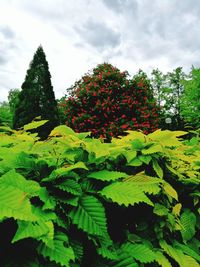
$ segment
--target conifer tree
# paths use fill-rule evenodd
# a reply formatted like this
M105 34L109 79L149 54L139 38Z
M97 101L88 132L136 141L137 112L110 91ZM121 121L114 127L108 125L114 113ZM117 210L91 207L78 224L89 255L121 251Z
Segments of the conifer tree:
M39 135L42 137L46 137L51 130L59 123L57 105L53 89L51 82L51 77L47 60L44 52L42 46L39 46L33 58L27 71L26 77L24 82L22 85L22 89L19 95L19 99L18 103L15 108L13 125L15 129L19 128L28 123L32 121L35 117L41 116L41 119L46 119L50 121L39 129Z

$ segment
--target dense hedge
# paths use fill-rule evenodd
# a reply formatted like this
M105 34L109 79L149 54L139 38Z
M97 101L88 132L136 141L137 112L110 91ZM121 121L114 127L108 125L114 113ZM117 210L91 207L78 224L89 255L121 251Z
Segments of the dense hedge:
M200 245L199 236L199 194L200 147L198 138L194 138L190 141L180 141L178 137L183 136L185 132L157 131L148 135L132 131L125 137L117 139L113 138L111 143L102 143L101 140L88 138L88 133L76 133L71 129L65 126L59 126L53 130L46 141L41 141L33 134L28 134L28 130L39 126L44 122L35 122L26 126L20 131L15 131L1 126L0 141L0 229L1 243L0 266L36 267L40 266L101 267L145 267L149 266L176 267L198 267L200 262L199 249Z
M64 112L66 125L72 128L77 132L90 131L94 137L102 137L108 139L113 136L119 136L127 130L141 130L145 133L153 132L158 126L158 109L149 84L145 77L139 77L131 79L128 79L128 72L123 72L109 64L105 63L99 65L90 73L82 77L82 79L76 82L70 93L60 104L60 109Z

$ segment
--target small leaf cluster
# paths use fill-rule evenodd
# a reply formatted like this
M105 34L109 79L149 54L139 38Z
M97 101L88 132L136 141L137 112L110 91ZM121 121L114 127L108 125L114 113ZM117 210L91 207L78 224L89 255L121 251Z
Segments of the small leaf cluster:
M26 131L42 126L42 121L26 125L21 131L14 131L7 127L1 127L0 141L0 227L1 243L0 266L51 266L80 267L84 266L93 267L172 267L176 266L185 267L191 266L198 267L200 262L199 251L200 244L199 237L199 193L200 149L199 140L184 143L180 138L187 132L177 131L164 131L158 130L147 135L136 131L129 131L127 136L112 139L111 143L103 143L101 139L88 138L90 132L76 133L70 128L66 126L57 126L50 134L47 140L41 141L36 134L32 134ZM197 149L192 149L194 144Z

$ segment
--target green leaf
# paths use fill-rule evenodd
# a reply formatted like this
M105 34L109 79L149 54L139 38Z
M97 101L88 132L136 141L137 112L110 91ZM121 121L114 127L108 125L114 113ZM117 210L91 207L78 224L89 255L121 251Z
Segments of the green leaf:
M143 193L139 187L134 185L133 183L127 182L117 182L102 188L104 189L100 191L100 194L104 196L108 199L110 199L114 202L118 203L119 205L123 205L122 204L126 206L131 205L133 205L137 203L144 202L149 205L153 206L153 204L149 198Z
M118 258L118 259L117 263L112 266L115 267L139 267L139 265L135 262L134 258L127 253L125 252L120 251Z
M172 267L172 266L168 259L163 255L164 254L159 251L157 251L156 254L156 260L161 267Z
M176 191L169 183L165 182L163 185L163 189L167 195L168 195L178 201L178 195Z
M165 253L175 260L179 265L181 267L185 266L184 265L184 259L183 261L184 256L183 252L180 250L176 249L173 247L169 245L163 240L161 240L160 243L161 248L163 249Z
M40 190L40 186L37 182L29 180L26 180L22 175L18 173L14 170L10 170L10 171L5 173L5 174L0 177L0 184L7 186L11 186L19 189L25 193L29 194L31 196L35 196L39 195Z
M111 260L117 260L118 256L117 258L117 254L116 251L112 250L107 247L102 245L101 247L97 249L97 252L104 258Z
M177 137L179 136L183 136L183 135L187 134L187 132L179 131L171 131L167 130L161 131L160 129L158 130L157 130L152 133L148 134L147 138L148 137L151 140L159 142L162 145L168 147L173 147L180 146L181 144Z
M57 234L54 239L53 242L54 247L52 248L50 248L44 244L41 244L38 248L38 253L42 255L43 257L48 258L49 258L49 260L61 265L61 266L70 267L70 263L71 259L73 262L75 259L74 253L71 247L66 247L64 243L68 240L67 239L64 234L60 235Z
M38 239L40 237L47 234L51 229L50 228L50 227L53 228L53 224L51 223L42 221L32 222L18 221L18 228L12 241L12 243L13 243L22 239L30 237Z
M116 180L120 178L125 178L129 176L126 173L114 171L103 170L101 171L93 172L88 175L87 177L89 178L93 178L99 180L105 181L109 181Z
M163 171L159 164L158 165L158 161L156 159L152 158L152 165L154 170L158 176L158 177L162 179L163 177Z
M128 150L123 153L123 154L127 160L127 163L130 163L135 157L136 159L137 153L137 151L133 150Z
M192 249L187 245L182 244L176 241L175 241L173 245L176 246L174 247L183 251L183 253L184 253L190 256L200 262L200 256L197 252Z
M133 150L139 151L143 149L144 148L144 144L141 140L137 139L133 140L131 143L131 147L132 145Z
M164 206L158 203L156 203L154 207L154 208L153 212L157 215L160 216L164 216L168 215L168 209Z
M182 207L182 204L180 203L178 203L173 207L172 212L175 216L180 216L180 212Z
M142 165L144 163L138 158L134 158L134 159L130 161L127 165L129 166L133 166L138 167Z
M163 149L161 145L155 144L151 146L152 147L142 149L142 153L143 155L147 155L159 152L163 152Z
M154 251L145 245L143 244L133 244L128 242L122 246L122 250L126 252L131 256L142 263L150 263L156 260L156 255Z
M148 155L139 155L138 157L140 161L141 161L148 165L152 159L152 157Z
M181 234L184 242L186 242L190 240L194 235L196 231L195 232L196 218L195 214L188 209L185 209L180 218L180 222L182 227Z
M68 176L70 171L77 169L83 169L88 170L88 169L84 163L82 162L78 162L74 164L69 166L59 168L53 171L49 177L42 179L42 181L52 181L58 178Z
M156 177L152 177L148 175L147 175L143 172L139 172L141 173L138 173L134 175L131 175L127 178L123 180L126 182L132 182L137 184L138 185L154 184L158 184L163 182L164 181Z
M83 245L79 242L75 240L71 240L73 241L70 241L70 244L73 249L75 256L75 258L79 261L81 261L82 258L84 253L83 249Z
M107 232L106 219L104 207L98 199L92 196L90 196L84 195L80 200L79 205L78 207L73 209L69 214L72 220L73 224L77 224L77 227L90 234L101 236L105 236Z
M189 256L184 254L182 250L179 249L169 245L163 240L161 242L160 240L160 245L166 253L167 254L172 258L178 263L180 267L186 267L190 266L195 267L199 267L199 265L194 258L193 258Z
M55 127L51 132L49 136L55 136L60 135L65 136L72 135L76 135L76 134L71 128L64 125L60 125L60 126Z
M71 179L67 179L67 180L56 186L57 187L62 190L70 193L74 195L78 195L77 196L81 195L82 191L81 186L75 181Z
M26 131L30 130L35 129L43 125L49 121L47 120L42 120L40 121L34 121L25 125L24 125L23 129Z
M2 184L0 184L0 219L7 218L12 218L27 221L36 221L37 217L32 213L31 204L28 198L27 199L27 194L15 187Z

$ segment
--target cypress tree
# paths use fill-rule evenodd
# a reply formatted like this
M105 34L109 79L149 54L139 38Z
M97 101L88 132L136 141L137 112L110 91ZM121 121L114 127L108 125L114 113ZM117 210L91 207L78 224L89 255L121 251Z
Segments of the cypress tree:
M39 46L31 62L24 81L22 85L22 89L19 95L19 100L14 112L13 125L15 129L19 128L28 123L32 121L35 117L41 116L41 119L46 119L50 121L43 126L38 129L39 135L43 138L47 136L54 127L59 124L59 120L57 106L57 102L56 102L52 84L51 83L51 75L49 71L49 68L45 53L44 52L42 46Z

